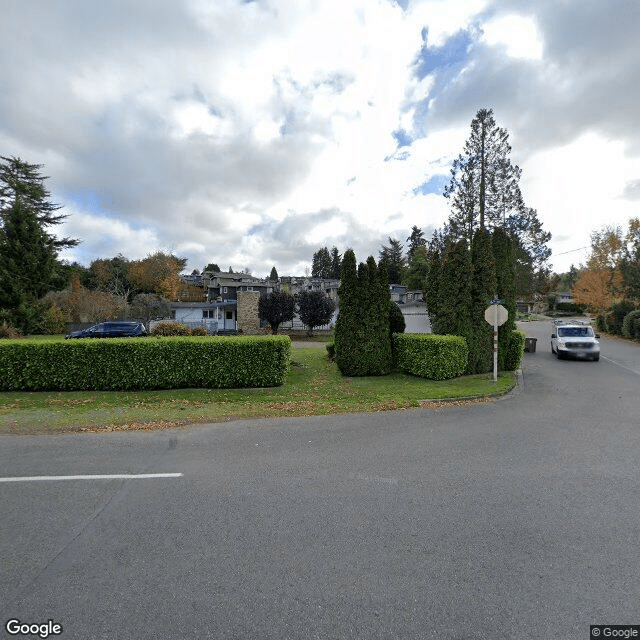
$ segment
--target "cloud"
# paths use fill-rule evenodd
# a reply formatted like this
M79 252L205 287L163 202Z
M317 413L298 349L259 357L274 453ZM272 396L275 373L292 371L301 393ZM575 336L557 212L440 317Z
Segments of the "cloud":
M0 146L2 153L44 164L55 199L71 214L61 233L84 241L67 255L85 262L121 252L132 258L167 247L189 258L189 270L213 261L268 274L274 263L280 273L302 272L319 246L353 246L359 258L376 253L389 235L404 241L414 223L428 233L447 219L448 202L437 194L455 156L462 151L470 121L480 107L493 107L498 123L509 130L514 159L522 168L527 200L555 236L567 235L579 218L562 175L569 176L592 225L613 211L619 219L628 214L637 189L640 136L636 120L640 99L638 34L640 17L633 1L547 0L526 4L512 0L323 0L215 0L116 0L106 3L32 1L7 3L0 26Z

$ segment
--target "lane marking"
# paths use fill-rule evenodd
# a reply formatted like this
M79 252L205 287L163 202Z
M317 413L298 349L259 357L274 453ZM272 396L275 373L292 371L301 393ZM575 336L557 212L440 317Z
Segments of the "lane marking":
M628 371L637 375L640 375L640 371L635 370L631 368L619 363L612 359L601 355L600 357L604 360L622 368Z
M40 476L18 477L10 477L0 478L0 482L21 482L44 481L88 480L102 480L125 479L139 479L162 478L172 478L183 477L183 473L159 473L155 474L121 474L99 475L81 475L59 476Z

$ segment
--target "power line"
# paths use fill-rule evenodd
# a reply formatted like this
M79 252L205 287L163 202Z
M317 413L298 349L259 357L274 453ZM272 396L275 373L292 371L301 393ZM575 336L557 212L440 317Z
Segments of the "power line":
M556 256L563 255L574 252L580 251L586 249L590 248L586 246L576 249L572 250L554 254Z

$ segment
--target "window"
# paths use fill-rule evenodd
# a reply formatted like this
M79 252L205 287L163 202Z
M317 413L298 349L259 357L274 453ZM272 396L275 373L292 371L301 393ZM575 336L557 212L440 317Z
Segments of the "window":
M216 310L214 309L206 309L202 311L203 315L203 318L216 318Z
M222 290L223 293L227 293L228 291L227 292L227 287L223 287Z
M233 311L228 310L227 312L226 310L226 319L229 320L233 320Z

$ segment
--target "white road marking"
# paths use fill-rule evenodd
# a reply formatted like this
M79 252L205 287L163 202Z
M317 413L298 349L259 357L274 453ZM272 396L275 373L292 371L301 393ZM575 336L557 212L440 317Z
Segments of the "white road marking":
M601 355L601 359L602 359L626 370L637 375L640 375L640 371L631 368L621 364L610 358Z
M125 479L138 479L161 478L171 478L182 477L183 473L160 473L156 474L121 474L99 475L82 475L60 476L40 476L18 477L10 477L0 478L0 482L21 482L44 481L79 480L102 480Z

